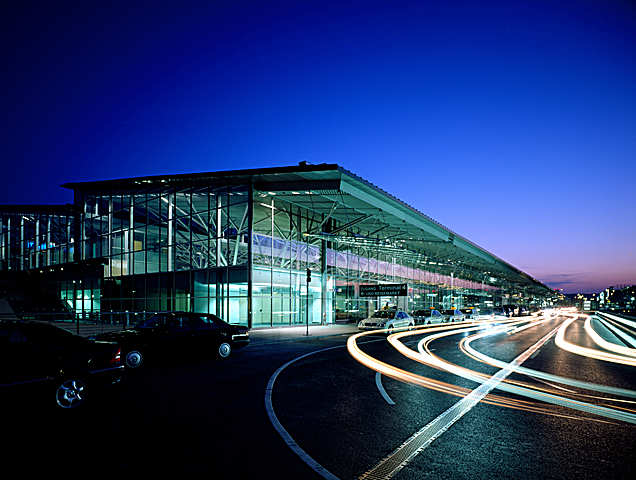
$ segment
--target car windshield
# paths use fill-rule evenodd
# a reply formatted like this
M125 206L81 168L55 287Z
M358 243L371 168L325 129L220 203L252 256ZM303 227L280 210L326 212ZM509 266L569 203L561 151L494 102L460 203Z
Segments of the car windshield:
M455 310L445 310L443 313L446 315L453 315L455 314Z
M373 318L382 318L384 319L393 318L396 312L395 310L378 310L373 314Z

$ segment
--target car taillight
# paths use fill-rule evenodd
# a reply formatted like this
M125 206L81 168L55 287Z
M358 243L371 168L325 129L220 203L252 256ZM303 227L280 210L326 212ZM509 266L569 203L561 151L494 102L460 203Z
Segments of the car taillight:
M118 348L116 352L111 359L111 365L120 365L121 361L121 348Z

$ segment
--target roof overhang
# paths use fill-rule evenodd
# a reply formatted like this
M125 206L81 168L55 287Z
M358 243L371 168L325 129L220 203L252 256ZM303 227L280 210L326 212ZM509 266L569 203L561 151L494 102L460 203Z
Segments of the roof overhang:
M427 257L446 259L448 268L464 269L464 277L469 276L474 280L487 278L486 283L492 283L488 277L503 278L511 285L527 288L537 292L548 293L550 289L528 275L375 185L336 164L300 164L295 166L142 177L91 182L66 183L62 186L82 193L130 193L142 191L154 191L170 189L251 185L259 194L276 197L322 215L334 218L342 225L351 227L334 236L328 232L316 232L331 241L351 241L359 244L379 245L406 250L422 256L424 263ZM366 231L367 236L354 236ZM431 262L433 269L439 262Z

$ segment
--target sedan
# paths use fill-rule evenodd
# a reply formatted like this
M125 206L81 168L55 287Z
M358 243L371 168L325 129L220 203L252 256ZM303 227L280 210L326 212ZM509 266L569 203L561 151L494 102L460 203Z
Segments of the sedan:
M122 348L125 365L133 369L139 368L150 360L169 359L177 355L181 358L186 356L214 354L220 359L225 359L229 357L233 349L241 348L249 343L249 335L247 327L229 324L213 314L205 314L186 312L167 312L156 314L131 329L103 334L96 337L104 340L117 341Z
M396 328L414 327L416 321L407 313L401 310L395 309L390 309L386 310L376 310L373 315L359 322L358 326L359 330L372 330L385 329L389 334Z
M428 324L435 324L442 323L446 321L446 318L438 310L434 309L430 310L430 314L426 319L425 323Z
M37 405L41 398L46 406L47 399L62 409L70 409L82 406L90 396L95 397L98 391L121 380L121 350L116 343L91 341L45 322L10 320L0 320L0 357L3 367L0 371L0 386L3 398L13 398L28 402L35 400Z
M421 310L416 310L412 312L411 313L411 317L415 320L415 324L418 325L425 324L427 319L430 315L430 310L428 309L419 309Z
M465 316L460 310L456 309L448 309L450 310L446 310L441 314L445 317L445 321L452 322L459 322L464 321L465 317Z

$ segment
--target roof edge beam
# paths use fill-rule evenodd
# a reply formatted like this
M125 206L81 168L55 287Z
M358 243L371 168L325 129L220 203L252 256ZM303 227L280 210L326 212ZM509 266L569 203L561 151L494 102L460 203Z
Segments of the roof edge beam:
M421 229L432 235L445 241L449 241L449 233L438 226L431 223L427 222L422 218L418 218L417 215L395 205L395 201L388 197L382 199L359 188L343 179L341 183L341 190L345 193L349 194L371 205L381 211L392 215Z

